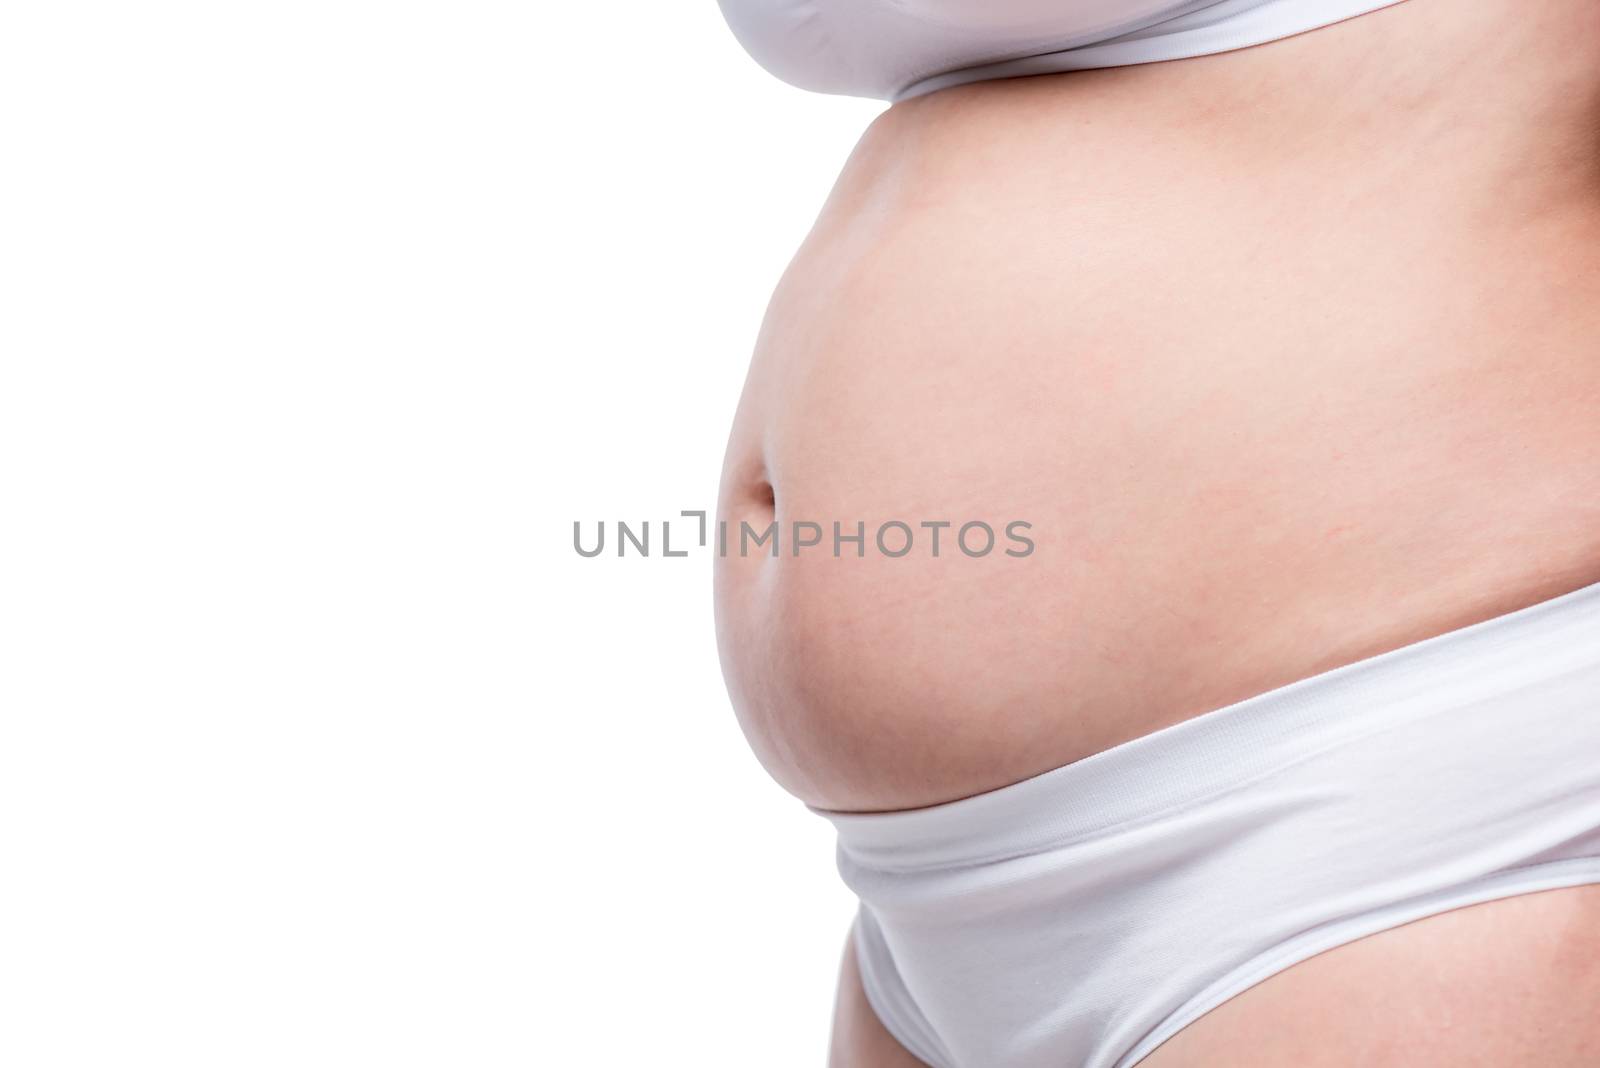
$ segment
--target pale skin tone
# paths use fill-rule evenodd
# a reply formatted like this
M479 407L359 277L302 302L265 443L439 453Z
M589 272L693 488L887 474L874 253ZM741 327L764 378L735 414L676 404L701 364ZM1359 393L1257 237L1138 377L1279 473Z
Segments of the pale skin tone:
M1030 520L1038 549L1030 558L728 557L717 564L718 632L731 694L756 754L784 788L822 809L889 810L938 803L1007 785L1173 723L1343 664L1600 581L1600 6L1590 0L1414 0L1293 39L1215 57L963 87L893 106L868 130L771 303L730 440L720 513L730 521ZM1600 895L1586 887L1479 905L1370 937L1293 967L1212 1012L1143 1062L1152 1066L1535 1064L1577 1068L1598 1063ZM877 1025L846 960L835 1027L835 1068L915 1065Z
M1508 1065L1574 1068L1600 1062L1600 888L1587 887L1520 896L1454 911L1370 937L1304 962L1249 990L1209 1013L1141 1062L1141 1068L1348 1068L1352 1065L1404 1068L1504 1068ZM882 1026L865 999L852 951L847 948L842 964L829 1068L924 1068Z

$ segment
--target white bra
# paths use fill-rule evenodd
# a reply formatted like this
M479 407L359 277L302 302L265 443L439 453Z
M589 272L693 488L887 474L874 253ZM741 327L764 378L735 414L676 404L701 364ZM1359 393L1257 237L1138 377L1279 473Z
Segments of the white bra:
M772 74L803 89L899 101L951 86L976 81L1179 59L1237 49L1304 32L1399 2L1395 0L719 0L725 19L748 53Z

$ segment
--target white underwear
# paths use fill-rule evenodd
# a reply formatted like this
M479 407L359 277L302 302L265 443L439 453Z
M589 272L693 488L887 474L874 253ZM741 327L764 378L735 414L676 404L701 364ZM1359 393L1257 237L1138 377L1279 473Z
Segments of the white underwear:
M839 871L861 900L854 943L868 1000L891 1035L933 1068L1128 1068L1215 1006L1301 960L1364 936L1459 907L1535 891L1600 882L1600 583L1545 602L1312 677L1170 727L1017 784L957 802L902 813L824 814L837 826Z

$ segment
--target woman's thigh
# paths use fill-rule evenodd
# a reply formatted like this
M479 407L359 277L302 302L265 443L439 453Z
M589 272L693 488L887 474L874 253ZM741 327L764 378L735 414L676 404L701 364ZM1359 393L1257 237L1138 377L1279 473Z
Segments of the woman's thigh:
M1357 941L1305 961L1226 1002L1158 1049L1141 1068L1263 1068L1287 1064L1300 1068L1340 1068L1356 1064L1381 1068L1454 1068L1526 1065L1547 1068L1587 1068L1600 1063L1600 887L1588 886L1523 895L1454 910Z
M835 1006L829 1068L926 1068L923 1062L904 1049L884 1027L867 1001L857 964L852 940L847 943L843 956Z
M1343 1068L1357 1064L1374 1068L1504 1068L1511 1065L1537 1065L1541 1068L1589 1068L1600 1063L1600 885L1529 894L1459 909L1364 938L1302 962L1233 998L1185 1029L1143 1061L1140 1068ZM836 1007L831 1068L919 1068L923 1065L890 1036L867 1004L852 950L846 949Z

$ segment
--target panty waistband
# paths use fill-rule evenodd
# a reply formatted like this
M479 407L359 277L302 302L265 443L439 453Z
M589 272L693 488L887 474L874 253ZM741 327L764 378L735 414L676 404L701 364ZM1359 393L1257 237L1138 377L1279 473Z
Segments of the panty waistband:
M1348 742L1486 699L1536 680L1600 662L1600 582L1533 605L1336 668L1186 720L1020 782L961 800L920 809L877 813L819 812L837 827L840 855L878 871L911 871L981 864L1076 843L1211 798Z

